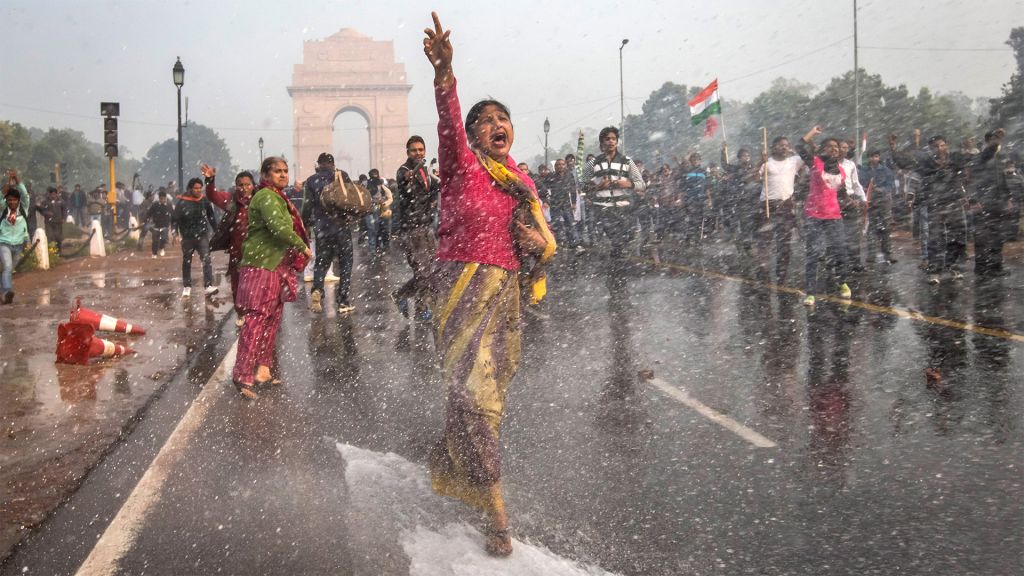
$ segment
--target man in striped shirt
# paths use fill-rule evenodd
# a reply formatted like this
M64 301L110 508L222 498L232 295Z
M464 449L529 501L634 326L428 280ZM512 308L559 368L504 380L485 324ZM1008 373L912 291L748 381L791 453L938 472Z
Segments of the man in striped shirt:
M611 257L616 258L622 256L633 237L637 225L634 210L636 194L643 191L644 185L641 173L632 160L618 151L619 131L614 127L606 127L600 131L599 140L602 154L588 161L584 168L584 183L587 196L592 200L593 218L596 233L606 235L611 244Z

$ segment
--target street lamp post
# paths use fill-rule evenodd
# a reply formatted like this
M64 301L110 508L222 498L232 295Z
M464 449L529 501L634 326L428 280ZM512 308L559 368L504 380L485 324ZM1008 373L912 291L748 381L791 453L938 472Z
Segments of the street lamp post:
M623 69L623 49L630 39L622 39L620 47L620 106L619 149L624 152L625 148L624 143L624 92Z
M178 167L178 179L177 186L179 195L183 195L183 167L181 105L181 89L184 83L184 75L185 71L179 57L173 67L172 71L173 81L177 89L177 121Z
M545 118L543 129L545 134L544 151L544 160L546 166L548 163L548 136L550 129L550 123L548 118Z
M263 156L264 140L261 136L258 140L258 145L260 153L260 162L261 168L262 170Z

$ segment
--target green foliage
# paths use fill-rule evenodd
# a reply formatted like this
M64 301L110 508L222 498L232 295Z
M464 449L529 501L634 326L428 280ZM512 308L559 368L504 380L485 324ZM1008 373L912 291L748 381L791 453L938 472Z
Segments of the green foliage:
M37 196L52 184L51 175L57 162L63 163L62 182L69 191L76 184L80 184L87 190L102 184L109 185L109 160L102 155L102 146L89 140L80 132L68 129L52 129L45 131L34 128L25 128L18 123L0 122L0 154L5 158L3 168L15 168L20 172L24 181L31 184L34 192ZM128 182L137 170L139 162L130 158L120 157L115 160L116 179Z
M1006 43L1013 49L1017 67L1009 80L1003 87L1001 96L990 100L990 121L993 127L1001 127L1006 130L1010 146L1019 150L1024 148L1024 27L1017 27L1012 30L1009 39Z
M191 123L183 129L183 170L185 183L192 177L199 177L199 166L204 162L216 168L220 174L232 174L237 171L233 164L227 147L222 138L213 130L201 124ZM141 164L140 173L144 182L161 185L178 180L177 145L177 138L172 138L156 144L150 148Z
M682 157L695 144L701 141L704 131L704 124L696 126L691 124L688 101L700 91L701 87L688 88L684 85L667 82L649 96L643 105L641 114L628 116L625 120L625 133L624 138L627 154L635 160L643 160L649 167L666 163L673 163L673 157Z
M31 156L32 143L28 129L17 123L2 121L0 127L0 170L6 170L12 168L23 171Z

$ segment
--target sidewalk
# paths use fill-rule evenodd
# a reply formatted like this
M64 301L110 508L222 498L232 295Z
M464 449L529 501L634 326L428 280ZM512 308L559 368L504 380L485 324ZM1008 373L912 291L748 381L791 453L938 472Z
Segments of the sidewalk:
M210 331L216 330L232 308L225 273L227 257L222 251L214 255L215 282L222 292L209 299L203 297L200 259L193 258L193 297L181 299L181 247L169 246L165 257L152 259L148 250L134 253L120 252L101 258L81 258L63 262L53 269L16 274L14 280L15 299L12 305L0 306L0 449L0 560L6 557L18 542L76 488L84 476L132 424L136 417L186 363ZM144 337L99 332L100 337L129 345L138 355L97 361L87 366L55 364L57 324L66 321L77 297L86 308L130 321L148 330Z

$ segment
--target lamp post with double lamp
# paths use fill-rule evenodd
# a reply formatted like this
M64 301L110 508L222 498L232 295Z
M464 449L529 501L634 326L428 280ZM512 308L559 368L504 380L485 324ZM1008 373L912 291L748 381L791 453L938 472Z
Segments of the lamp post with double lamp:
M545 118L543 129L545 134L544 149L544 160L546 166L548 163L548 136L550 129L550 123L548 118Z
M258 144L260 156L260 163L262 169L263 157L264 140L261 136L258 140Z
M623 68L623 49L630 39L622 39L620 47L620 105L619 148L624 154L625 149L624 140L624 91Z
M179 57L173 67L172 71L173 81L177 89L177 128L178 162L178 177L177 181L178 195L183 195L183 167L181 107L181 89L184 83L184 75L185 71Z

